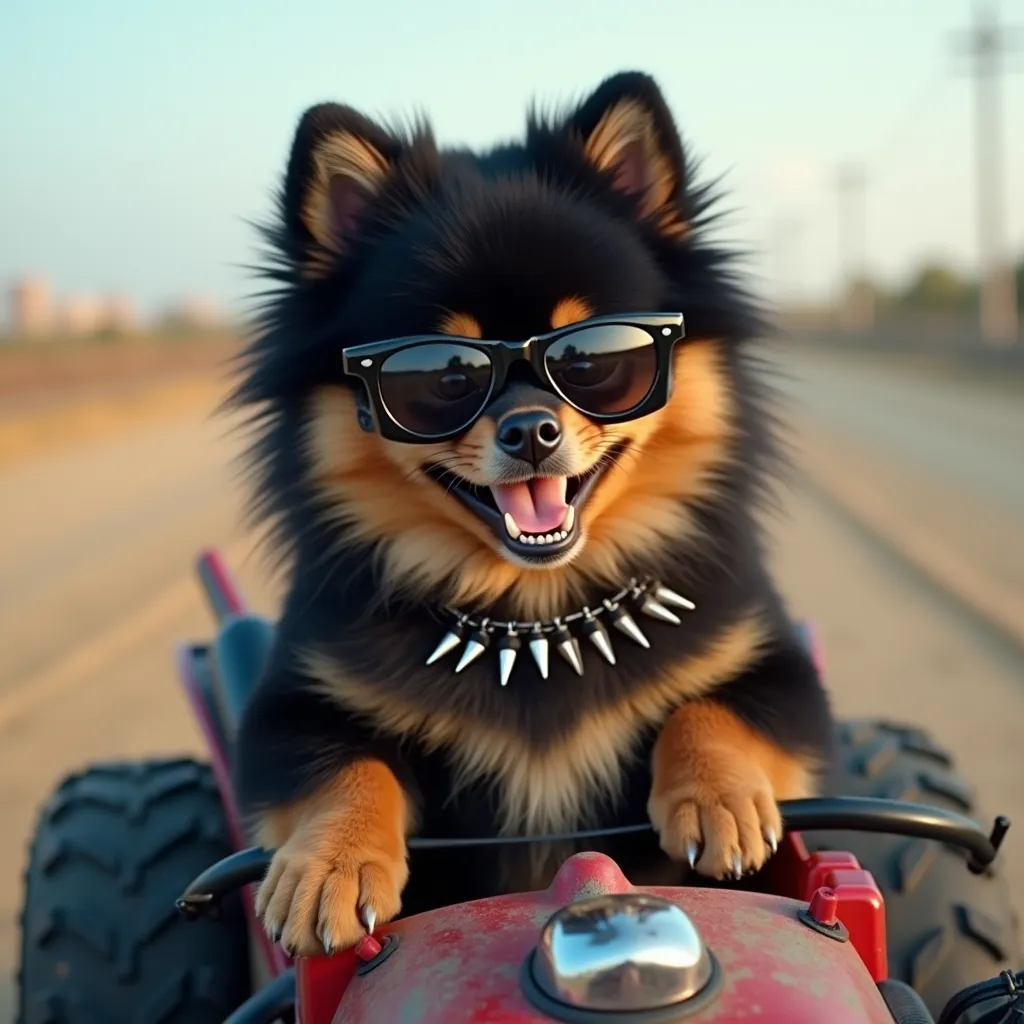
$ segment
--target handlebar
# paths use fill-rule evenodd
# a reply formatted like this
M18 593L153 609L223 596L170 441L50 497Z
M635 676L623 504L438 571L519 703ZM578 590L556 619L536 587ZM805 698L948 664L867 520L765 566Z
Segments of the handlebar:
M780 802L779 807L787 831L832 830L896 834L937 841L960 848L968 854L968 868L975 874L982 874L994 860L1010 826L1009 818L998 816L987 834L975 821L951 811L908 802L862 797L827 797ZM260 848L250 848L234 854L213 865L194 879L176 903L177 908L188 919L215 910L222 896L245 885L259 882L264 876L274 852ZM583 841L650 832L652 827L649 822L611 828L550 835L448 838L412 837L406 842L410 850L440 850L546 842Z

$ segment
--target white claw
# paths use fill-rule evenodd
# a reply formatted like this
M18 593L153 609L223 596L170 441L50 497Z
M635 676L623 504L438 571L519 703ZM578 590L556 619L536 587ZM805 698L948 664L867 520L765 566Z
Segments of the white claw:
M362 906L360 909L360 917L367 930L367 934L372 935L375 926L376 918L375 910L369 906Z
M774 830L770 828L766 828L764 832L764 839L771 852L773 855L777 852L778 846L778 841Z
M699 843L694 839L688 839L686 846L687 859L691 869L694 869L699 853Z
M732 870L734 878L738 880L743 877L742 861L739 852L734 851L732 857Z

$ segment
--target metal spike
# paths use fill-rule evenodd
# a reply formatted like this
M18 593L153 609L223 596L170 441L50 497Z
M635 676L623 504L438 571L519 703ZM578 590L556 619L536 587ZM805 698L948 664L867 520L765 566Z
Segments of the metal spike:
M640 646L646 649L650 649L650 643L626 609L620 606L616 605L610 607L612 625Z
M455 673L459 673L478 658L486 649L486 645L473 638L470 638L455 669Z
M658 583L654 589L654 595L658 601L667 606L676 607L691 611L696 609L695 604L672 590Z
M529 644L530 650L542 678L546 680L549 674L549 641L543 634L539 622L534 628Z
M558 648L559 652L571 666L578 675L583 676L583 670L582 653L578 642L575 637L570 637L568 640L558 644Z
M425 663L428 666L433 664L456 648L461 644L464 634L464 630L461 625L457 625L448 631L428 658Z
M521 643L514 625L510 624L506 634L502 636L498 642L500 681L502 688L508 684Z
M554 641L559 652L578 675L583 676L583 666L582 653L577 639L571 634L567 628L556 619L556 631L554 635Z
M610 637L606 631L599 626L596 630L588 634L588 637L604 658L612 665L616 665L616 659Z
M659 602L648 595L644 597L643 601L640 607L641 612L652 618L674 625L680 625L681 619Z
M584 634L610 664L615 665L616 659L610 637L602 624L593 615L589 608L584 608L584 619L581 628Z
M484 619L478 628L471 632L469 636L461 657L455 669L456 674L460 672L477 659L489 646L490 640L487 624L489 620Z
M515 663L518 652L514 649L510 648L504 648L499 651L500 684L503 687L507 686Z

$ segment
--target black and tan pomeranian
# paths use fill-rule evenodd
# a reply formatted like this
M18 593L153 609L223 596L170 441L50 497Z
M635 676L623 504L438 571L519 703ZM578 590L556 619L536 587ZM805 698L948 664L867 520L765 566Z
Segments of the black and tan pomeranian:
M313 106L298 125L270 239L272 292L235 399L254 411L256 507L288 557L288 588L271 663L246 712L237 741L236 787L256 835L276 851L257 905L269 933L293 953L351 946L375 922L505 890L542 887L573 843L507 844L464 852L407 852L407 838L540 835L652 822L647 837L604 842L635 884L678 884L690 870L720 880L755 872L774 851L782 830L776 801L813 794L831 732L827 698L767 572L756 512L775 462L769 394L750 348L763 329L757 307L738 282L732 255L707 240L712 192L696 184L667 104L651 77L627 72L606 80L583 104L560 116L530 115L524 140L483 154L440 149L424 123L396 131L339 104Z

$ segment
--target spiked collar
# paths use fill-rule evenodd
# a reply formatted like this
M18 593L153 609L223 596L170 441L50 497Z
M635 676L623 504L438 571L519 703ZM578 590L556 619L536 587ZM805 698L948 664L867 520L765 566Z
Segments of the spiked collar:
M682 620L673 609L693 611L695 604L652 578L635 579L593 608L586 606L577 611L548 620L522 621L506 621L467 614L451 608L444 610L452 624L425 663L431 665L461 647L461 653L454 670L457 674L477 660L494 643L498 656L499 681L502 687L508 684L519 652L525 639L540 675L546 680L549 673L549 650L551 644L578 675L583 676L585 668L579 636L586 638L609 664L616 665L616 656L605 621L641 647L650 648L650 643L632 615L631 610L663 623L679 625Z

